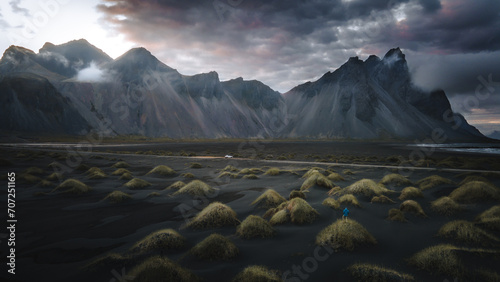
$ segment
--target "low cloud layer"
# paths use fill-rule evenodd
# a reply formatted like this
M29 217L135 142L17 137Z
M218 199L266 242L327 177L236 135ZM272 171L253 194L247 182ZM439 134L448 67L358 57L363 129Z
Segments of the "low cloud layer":
M108 76L105 70L100 69L96 64L95 62L91 62L89 66L78 71L78 72L75 78L79 81L84 82L103 82L107 80Z

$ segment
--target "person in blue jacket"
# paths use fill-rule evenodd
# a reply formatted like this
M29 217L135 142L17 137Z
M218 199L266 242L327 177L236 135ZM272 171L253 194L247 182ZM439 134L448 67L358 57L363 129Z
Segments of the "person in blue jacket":
M350 211L347 209L347 206L343 211L343 215L342 219L346 219L344 220L347 221L347 217L348 217Z

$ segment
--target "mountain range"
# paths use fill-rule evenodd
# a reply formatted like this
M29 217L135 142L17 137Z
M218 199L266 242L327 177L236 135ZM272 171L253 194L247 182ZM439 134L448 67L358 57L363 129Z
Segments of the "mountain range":
M477 140L485 137L459 114L453 112L445 93L439 90L428 93L413 85L404 55L399 48L392 49L382 58L372 55L365 62L354 56L333 72L328 72L316 81L304 83L282 94L259 81L239 78L221 82L216 72L203 73L191 76L183 75L160 61L145 48L134 48L114 60L98 48L82 39L59 45L47 43L36 53L20 46L11 46L4 53L0 63L0 116L5 122L0 125L1 131L11 133L84 135L93 130L105 135L140 135L152 137L191 138L298 138L317 139L330 138L377 139L395 138L412 140L431 137L437 130L450 140Z

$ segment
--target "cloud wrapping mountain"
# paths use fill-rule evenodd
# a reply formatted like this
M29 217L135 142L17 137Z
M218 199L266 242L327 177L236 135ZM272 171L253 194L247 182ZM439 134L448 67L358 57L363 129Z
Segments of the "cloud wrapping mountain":
M10 95L4 105L13 109L5 115L8 120L19 117L20 122L2 125L6 131L34 132L31 123L34 119L47 121L36 125L38 129L49 128L51 132L77 134L109 124L106 134L137 135L156 137L165 136L175 138L246 138L250 137L273 138L402 138L406 139L425 138L432 135L435 129L440 129L451 139L472 140L483 136L461 117L453 113L446 95L441 91L425 92L412 84L406 60L400 49L391 49L383 59L371 55L365 62L354 57L334 72L328 72L318 80L300 85L282 95L259 81L246 81L241 78L221 82L217 73L213 72L187 76L161 62L144 48L135 48L114 60L84 40L79 40L56 46L47 42L38 54L26 49L13 46L6 51L0 63L0 78L6 93ZM44 107L35 110L31 117L29 111L19 112L32 104L26 100L18 102L20 95L27 96L35 100L52 96L58 115ZM12 79L27 81L44 81L40 90L31 92L21 91L11 83ZM68 121L73 125L68 130Z

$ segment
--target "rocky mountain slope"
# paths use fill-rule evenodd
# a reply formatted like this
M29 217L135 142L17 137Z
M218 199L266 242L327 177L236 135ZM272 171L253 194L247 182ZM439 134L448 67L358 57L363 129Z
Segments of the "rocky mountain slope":
M249 137L278 138L423 138L431 135L436 128L440 128L452 139L473 139L483 136L459 115L453 114L444 92L425 93L412 85L404 54L398 49L390 50L382 60L373 55L364 62L354 57L334 72L329 72L317 81L300 85L282 95L259 81L246 81L241 78L221 82L216 72L187 76L161 62L144 48L135 48L114 60L85 40L76 40L61 45L45 44L38 53L21 47L13 46L6 50L0 62L0 98L3 102L2 116L9 122L1 126L8 132L36 133L43 131L60 134L84 134L93 128L105 135L143 135L152 137L193 138L244 138Z

